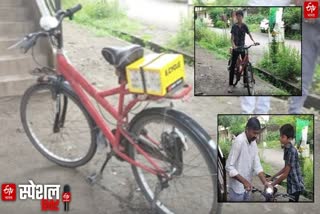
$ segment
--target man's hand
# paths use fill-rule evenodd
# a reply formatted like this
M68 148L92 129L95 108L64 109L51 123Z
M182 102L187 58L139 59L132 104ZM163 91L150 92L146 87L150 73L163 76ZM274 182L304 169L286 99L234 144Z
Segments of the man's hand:
M238 48L237 47L237 46L233 44L232 47L234 49Z
M250 182L246 181L243 182L244 188L246 191L251 191L253 187Z
M273 187L271 183L267 182L265 184L264 183L265 189L270 188L273 190Z

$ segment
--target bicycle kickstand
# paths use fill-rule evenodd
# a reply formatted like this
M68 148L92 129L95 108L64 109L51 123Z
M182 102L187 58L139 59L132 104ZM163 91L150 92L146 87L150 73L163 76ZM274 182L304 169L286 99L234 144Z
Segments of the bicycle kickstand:
M114 154L115 154L113 150L109 152L108 151L106 158L106 159L100 169L99 173L97 174L98 173L93 173L86 178L87 182L91 185L93 185L102 179L103 172L107 164Z

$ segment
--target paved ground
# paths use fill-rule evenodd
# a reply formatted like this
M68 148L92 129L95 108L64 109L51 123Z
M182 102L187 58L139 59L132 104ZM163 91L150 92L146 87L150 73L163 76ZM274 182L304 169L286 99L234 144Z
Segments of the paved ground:
M237 87L233 88L233 93L228 93L229 77L229 73L227 70L227 60L217 59L212 52L209 51L200 47L196 46L195 57L195 94L204 95L222 95L226 96L244 95L248 95L247 88L244 87L243 82L243 78L238 82ZM257 76L255 76L256 83L255 85L256 95L269 95L276 94L277 88L267 82L263 80Z
M187 18L189 9L192 11L192 8L189 8L187 2L182 0L181 1L167 0L138 0L134 1L128 0L120 0L121 6L126 9L128 17L142 24L141 29L133 34L144 39L148 40L165 47L169 46L168 44L176 34L176 33L180 28L182 18ZM187 50L191 53L188 54L193 54L193 50Z
M157 26L157 29L164 29L172 32L176 32L177 28L180 24L180 18L183 16L187 16L188 12L188 6L187 2L183 1L180 2L171 0L138 0L134 1L126 0L120 0L120 4L126 9L127 9L127 13L128 17L141 21L143 23L154 26Z
M260 154L263 159L264 160L268 163L270 164L278 170L282 168L284 166L283 155L283 150L279 148L280 149L273 149L263 148L265 149L260 149Z
M66 169L58 166L48 161L36 151L27 138L22 128L19 116L19 107L20 97L0 98L0 167L2 171L0 178L1 182L27 183L27 179L32 179L37 183L58 183L62 185L67 183L71 185L73 196L70 213L123 214L131 214L146 213L150 211L149 206L141 195L133 178L130 167L113 159L105 172L101 182L101 186L89 186L85 181L86 176L99 168L104 158L104 150L100 151L87 165L76 169ZM107 88L117 83L113 72L113 68L106 63L100 54L102 47L110 45L126 45L127 43L111 37L99 38L94 36L78 25L67 23L64 26L66 48L70 59L78 69L82 70L84 75L99 88ZM175 102L176 109L183 111L199 122L212 137L216 140L216 114L221 113L240 113L239 99L235 97L192 97L186 104L180 101ZM315 214L320 208L319 202L312 204L295 204L289 206L285 204L223 204L222 213L247 213L249 208L251 212L258 213ZM26 214L40 213L40 206L39 201L28 201L4 202L0 202L0 213L8 213L17 214L22 212ZM287 102L273 98L271 113L287 113ZM315 178L318 185L320 181L319 170L320 158L315 156ZM188 81L192 83L193 75L193 67L186 67ZM316 184L316 198L320 196L320 187ZM320 144L315 144L315 154L320 152ZM319 119L317 118L315 130L319 130ZM157 105L168 105L168 102L154 104ZM315 142L320 138L319 133L317 133Z

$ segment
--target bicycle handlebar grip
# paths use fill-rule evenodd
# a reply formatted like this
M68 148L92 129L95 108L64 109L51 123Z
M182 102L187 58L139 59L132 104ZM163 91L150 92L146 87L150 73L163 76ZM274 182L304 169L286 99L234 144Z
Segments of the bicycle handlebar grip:
M35 45L37 38L37 36L36 35L32 35L31 38L30 38L24 42L21 46L22 49L23 47L24 53L27 53L31 47L33 47Z
M80 4L77 5L69 9L67 9L66 14L66 16L72 17L74 13L75 13L82 9L82 5Z

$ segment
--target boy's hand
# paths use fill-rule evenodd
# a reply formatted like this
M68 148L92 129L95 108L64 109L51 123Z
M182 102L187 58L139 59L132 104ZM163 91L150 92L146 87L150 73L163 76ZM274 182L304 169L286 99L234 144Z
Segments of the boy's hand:
M274 178L272 175L271 177L267 177L266 180L269 182L271 182Z

